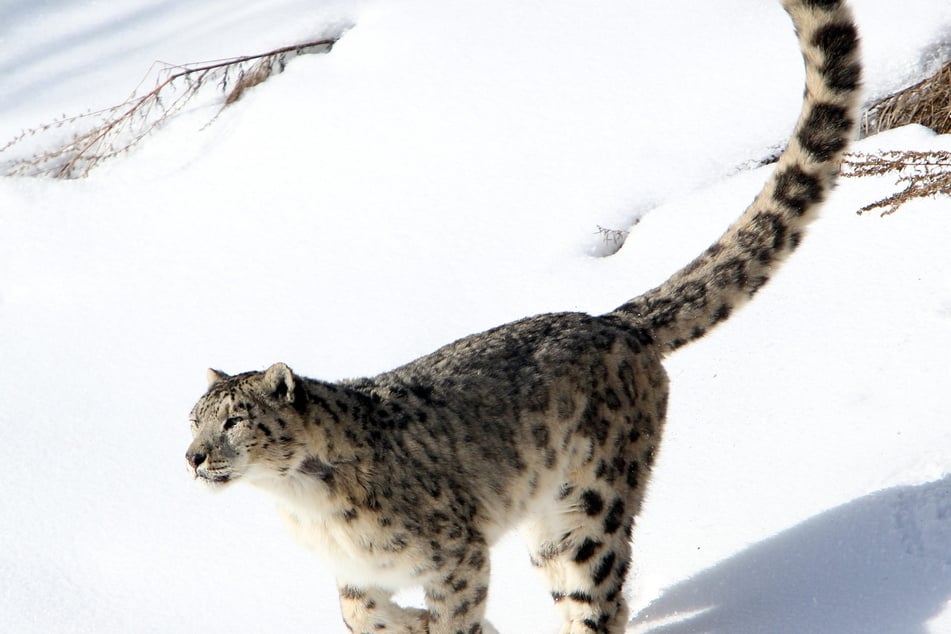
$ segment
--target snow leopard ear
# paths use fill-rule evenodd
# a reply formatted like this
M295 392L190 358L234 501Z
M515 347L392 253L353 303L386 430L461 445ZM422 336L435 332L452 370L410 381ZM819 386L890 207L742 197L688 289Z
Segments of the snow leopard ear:
M220 371L215 369L209 368L207 371L206 377L208 382L208 388L223 380L230 378L226 373Z
M292 371L286 364L278 362L274 364L265 371L264 378L265 385L269 393L274 397L278 399L283 399L290 403L294 402L295 394L295 378Z

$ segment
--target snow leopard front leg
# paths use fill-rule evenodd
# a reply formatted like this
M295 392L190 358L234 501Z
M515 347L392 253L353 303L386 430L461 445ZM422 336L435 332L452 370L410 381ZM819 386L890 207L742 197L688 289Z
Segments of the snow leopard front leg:
M348 630L354 634L428 634L428 611L419 609L401 607L392 601L392 593L378 588L360 588L350 585L341 585L339 591L342 616Z
M433 558L438 567L424 585L426 603L429 610L429 634L495 634L496 630L484 620L488 591L490 563L488 546L480 536L471 533L466 537L434 549Z

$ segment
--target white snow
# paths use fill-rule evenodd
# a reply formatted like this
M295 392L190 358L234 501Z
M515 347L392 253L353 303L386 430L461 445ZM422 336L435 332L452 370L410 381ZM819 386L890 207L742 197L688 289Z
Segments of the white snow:
M206 366L241 372L284 360L300 373L330 379L375 374L463 335L550 309L603 312L659 282L716 238L757 192L769 169L737 170L781 146L799 109L802 73L792 30L778 3L753 0L629 2L356 0L20 2L0 6L0 141L59 116L123 100L155 60L179 63L258 52L350 27L331 54L301 57L206 126L220 105L201 102L123 157L76 181L0 178L0 632L341 632L333 578L285 534L268 499L246 486L213 495L189 481L184 465L188 411L203 389ZM951 344L951 216L947 199L917 201L886 218L853 211L893 190L893 179L843 180L798 252L749 306L703 340L671 357L672 396L666 438L635 536L631 633L696 633L938 634L951 632L951 414L947 360ZM869 96L880 96L923 77L948 55L951 6L944 0L854 2L865 45ZM488 616L503 634L556 632L556 614L516 535L496 548ZM951 140L913 126L863 140L856 148L951 149ZM598 226L632 230L626 246L614 257L596 258Z

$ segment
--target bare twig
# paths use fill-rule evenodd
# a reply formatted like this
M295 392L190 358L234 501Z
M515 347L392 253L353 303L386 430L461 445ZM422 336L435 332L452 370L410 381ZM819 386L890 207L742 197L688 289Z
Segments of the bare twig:
M599 225L598 224L596 233L600 235L605 243L608 243L619 249L627 238L630 232L627 230L606 228Z
M606 228L598 225L596 233L600 238L596 244L592 245L590 253L596 257L608 257L618 252L622 247L630 233L628 230ZM631 224L636 224L636 220Z
M222 108L233 104L250 88L283 71L289 60L300 55L327 52L338 39L332 37L283 47L262 53L177 66L164 65L153 89L139 96L136 91L125 101L113 107L80 115L62 117L49 123L22 132L0 148L0 153L7 152L29 138L50 133L54 130L82 127L86 122L90 122L87 130L74 132L70 140L26 158L15 159L2 163L2 171L9 175L51 176L55 178L75 178L87 175L89 171L103 161L128 151L184 107L206 85L214 81L226 95ZM235 73L238 80L231 81Z
M904 188L898 192L865 206L858 211L859 214L876 209L882 209L882 216L893 214L903 204L916 198L932 198L940 195L951 196L951 151L924 151L894 150L875 155L863 154L848 154L843 161L842 175L848 177L881 176L888 174L897 174L896 185L900 185Z

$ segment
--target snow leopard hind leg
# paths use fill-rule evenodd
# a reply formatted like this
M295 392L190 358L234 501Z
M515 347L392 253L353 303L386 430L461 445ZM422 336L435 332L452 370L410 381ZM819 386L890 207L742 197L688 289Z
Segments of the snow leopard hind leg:
M528 532L532 564L544 574L552 597L563 618L562 634L623 634L628 617L628 609L623 589L631 561L632 550L631 539L633 519L627 508L629 503L620 496L608 498L596 487L570 493L577 500L559 518L534 524L535 529Z
M529 546L532 564L543 573L552 597L563 617L562 634L623 634L628 617L628 608L623 590L631 562L634 518L640 510L666 415L668 388L666 374L657 359L640 358L636 372L628 362L617 364L618 370L600 393L604 397L591 399L567 450L572 458L561 473L561 483L532 513L519 529ZM597 431L595 435L586 435L586 430Z

